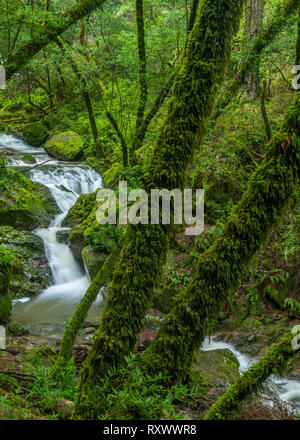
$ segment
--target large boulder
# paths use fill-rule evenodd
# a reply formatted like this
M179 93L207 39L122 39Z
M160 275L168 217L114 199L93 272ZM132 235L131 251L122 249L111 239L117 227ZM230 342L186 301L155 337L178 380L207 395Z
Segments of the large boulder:
M0 244L2 248L11 255L13 259L11 268L10 277L7 283L8 288L12 298L19 298L32 296L40 293L49 285L53 283L52 275L45 253L43 240L39 237L27 231L19 231L7 226L2 226L0 229Z
M46 140L48 136L48 133L46 128L42 122L38 121L27 125L23 132L23 136L25 141L29 144L33 146L38 147L42 145Z
M47 153L51 156L58 158L63 158L70 161L82 159L83 153L82 149L84 144L83 139L77 133L71 132L65 132L54 135L47 141L44 147Z
M199 385L203 385L203 377L209 388L220 389L226 389L235 382L240 377L239 368L239 361L231 351L227 349L216 349L218 350L204 351L198 350L195 358L194 367L192 372L193 382L199 382Z
M58 207L52 196L51 191L46 187L39 183L33 183L23 175L15 173L11 170L7 170L7 175L2 182L0 177L0 226L11 226L20 230L34 230L39 226L48 227L51 221L59 211Z

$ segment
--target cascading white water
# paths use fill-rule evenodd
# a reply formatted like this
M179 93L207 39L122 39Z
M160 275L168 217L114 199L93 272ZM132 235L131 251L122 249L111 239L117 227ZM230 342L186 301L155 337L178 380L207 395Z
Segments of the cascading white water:
M286 402L291 404L300 410L300 381L295 380L291 380L272 375L269 379L274 386L274 388L282 400ZM240 365L239 368L241 372L245 372L254 364L259 360L241 353L233 346L225 342L220 341L216 341L214 336L210 337L212 338L206 337L202 345L201 349L204 351L208 351L220 349L228 349L235 355L238 360Z
M47 258L53 274L54 284L37 297L19 300L16 301L13 310L13 319L30 328L34 333L34 325L52 322L63 323L71 317L76 307L90 284L88 277L80 265L76 262L68 245L57 242L57 232L67 230L61 227L62 222L69 210L74 204L80 195L91 193L102 187L102 178L90 167L85 165L55 161L31 170L26 174L32 181L41 183L49 188L61 212L52 222L48 229L38 229L34 232L43 239ZM50 158L43 149L31 147L21 140L9 135L0 135L0 151L5 150L8 161L8 165L21 168L32 167L22 156L31 154L37 165ZM96 301L101 302L101 294ZM41 324L38 331L41 332Z

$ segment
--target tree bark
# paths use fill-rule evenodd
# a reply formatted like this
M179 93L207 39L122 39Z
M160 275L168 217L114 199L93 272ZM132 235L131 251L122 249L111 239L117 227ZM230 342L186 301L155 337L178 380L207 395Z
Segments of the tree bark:
M249 3L246 12L244 32L244 40L247 47L249 42L256 38L260 32L262 28L263 23L265 0L249 0ZM260 67L260 56L257 56L254 63L250 66L245 78L245 83L244 96L250 99L256 99L260 94L260 77L259 73Z
M152 377L159 372L164 376L166 385L170 385L178 381L186 379L192 364L194 351L199 347L212 327L227 298L239 288L243 274L248 267L255 253L265 244L271 230L281 218L299 182L300 168L300 154L299 150L300 128L299 120L300 108L300 93L297 93L295 101L288 110L283 124L280 131L274 135L268 146L268 151L263 162L252 175L247 188L240 203L234 208L227 222L212 247L199 258L195 277L185 291L177 296L174 308L166 318L157 336L150 346L141 356L142 368Z
M278 7L271 21L257 36L250 50L246 60L244 61L235 78L230 83L222 95L218 100L216 105L216 109L212 118L217 119L220 114L230 102L234 96L236 96L239 90L244 84L247 73L257 57L261 55L262 51L272 42L275 36L279 34L286 24L288 17L294 12L298 5L298 0L287 0L285 4Z
M204 0L193 29L189 36L189 40L181 68L174 82L168 113L157 140L150 168L144 180L146 189L157 188L164 188L168 189L183 188L186 168L192 157L195 145L195 140L203 135L207 119L212 111L216 92L215 86L223 80L225 68L230 58L231 40L238 29L244 0ZM166 257L168 227L161 225L128 225L129 233L112 281L108 298L103 313L102 321L94 337L94 342L81 373L81 380L76 402L75 418L96 418L105 404L105 396L101 387L109 369L118 367L133 348L143 324L145 315L151 304L154 288L160 276Z

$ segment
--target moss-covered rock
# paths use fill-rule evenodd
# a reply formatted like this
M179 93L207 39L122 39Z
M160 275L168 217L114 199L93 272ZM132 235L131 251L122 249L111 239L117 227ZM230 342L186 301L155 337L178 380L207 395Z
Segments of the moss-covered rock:
M203 386L203 378L205 379L209 387L218 388L227 388L232 384L240 377L239 368L239 362L233 353L227 349L218 349L220 350L202 351L198 351L196 355L192 375L192 382Z
M91 246L87 246L83 249L82 254L82 258L86 269L91 280L93 280L101 268L105 261L108 255L105 253L94 250Z
M6 249L0 245L0 324L8 322L10 316L11 310L12 299L8 289L8 284L11 276L11 272L13 261L13 256L10 251Z
M70 210L63 222L63 226L72 228L69 238L71 248L73 253L76 258L81 258L81 254L84 248L88 245L95 251L101 254L106 254L107 255L111 253L122 234L122 229L118 229L116 225L99 225L96 218L96 212L98 207L98 203L96 200L96 192L91 194L81 196ZM101 260L103 260L104 255L102 255Z
M275 288L275 286L271 284L270 284L266 286L264 290L264 294L267 298L271 300L273 304L277 306L280 310L283 306L284 302L288 294L288 289L280 288L282 289Z
M40 146L44 143L47 138L48 134L47 130L43 123L40 121L29 124L25 127L23 134L24 136L24 140L29 144L33 146L39 147Z
M19 298L31 296L38 294L50 284L52 283L52 276L51 271L48 265L44 250L44 244L41 238L27 231L19 231L7 226L0 226L0 244L4 250L10 254L12 259L12 265L10 273L10 278L6 283L12 298Z
M49 189L40 183L33 183L23 175L15 173L11 170L7 170L7 176L2 181L0 178L0 225L11 226L20 230L33 230L40 226L48 226L52 220L59 211L59 209Z
M55 135L50 138L46 143L44 147L47 153L52 156L56 158L62 158L62 157L66 160L78 160L82 158L83 154L82 150L84 142L80 135L73 132L64 132Z

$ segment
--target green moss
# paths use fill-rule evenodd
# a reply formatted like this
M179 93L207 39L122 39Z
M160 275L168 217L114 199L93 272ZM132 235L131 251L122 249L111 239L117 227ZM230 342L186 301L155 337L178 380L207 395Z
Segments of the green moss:
M201 5L193 30L189 35L188 43L179 73L175 78L167 115L156 142L150 166L144 178L144 186L149 192L151 188L183 188L186 168L192 157L196 143L200 143L205 127L206 121L213 109L216 87L223 79L225 68L230 56L232 36L237 32L242 11L243 1L223 0L204 0ZM153 296L153 288L157 286L165 262L169 228L159 225L130 225L128 229L126 243L121 252L121 257L114 273L109 295L104 308L102 322L94 337L94 342L82 371L80 387L77 398L75 417L96 418L105 399L101 394L101 383L108 370L119 365L133 348L143 325L146 312L150 308ZM173 364L175 355L171 355L167 362ZM163 352L169 352L165 346Z
M242 322L241 326L242 328L251 329L259 328L262 324L262 322L252 316L250 316Z
M237 359L231 351L227 349L220 349L222 350L202 351L197 351L190 378L193 384L199 385L203 385L203 377L209 388L228 388L228 386L232 384L240 377L239 370L239 363Z
M77 134L73 132L65 132L54 135L50 138L46 143L44 147L47 153L51 156L58 158L63 158L70 161L74 160L78 160L82 157L83 153L82 149L84 144L83 139Z
M52 275L46 259L43 240L39 237L32 233L27 231L20 231L8 226L0 226L0 243L4 249L8 250L13 257L12 273L8 285L10 291L14 298L20 298L26 296L32 296L39 293L52 283Z
M96 192L88 195L82 195L68 213L62 225L72 228L69 238L72 250L77 257L79 257L83 249L88 244L92 249L101 253L110 254L116 245L124 231L118 229L116 225L99 225L96 218L96 214L98 207L98 203L96 200Z
M87 246L83 249L82 254L82 258L91 280L93 280L94 279L104 263L108 256L108 254L99 252L94 250L94 249L89 246Z
M41 184L33 183L26 177L11 170L7 169L7 176L3 179L0 178L0 225L9 226L22 230L31 230L35 229L39 226L48 226L52 218L56 215L59 210L48 188Z
M14 336L23 336L28 334L29 333L28 329L26 329L17 323L10 323L7 329L8 329L8 334Z
M287 293L285 290L281 290L276 288L272 285L269 285L265 287L264 291L264 295L274 303L277 307L281 309L284 303L284 301L287 295Z
M0 245L0 323L7 323L9 319L11 311L12 299L10 294L8 290L8 284L11 274L13 260L13 256L10 251L9 251Z
M170 383L183 378L187 373L192 362L194 350L212 327L215 318L222 309L225 300L239 288L241 280L258 249L265 244L273 227L281 218L297 186L300 167L300 154L299 149L300 127L299 121L300 107L300 97L298 93L294 102L288 110L280 131L275 135L269 144L267 153L263 162L252 175L247 188L240 203L234 208L227 222L212 247L199 258L195 277L186 290L175 298L175 307L167 317L159 332L158 336L149 347L141 356L147 371L155 372L162 371L163 375L170 377Z
M40 121L33 123L26 126L24 130L24 140L29 144L33 146L38 147L42 145L45 141L48 135L47 129L41 121Z

